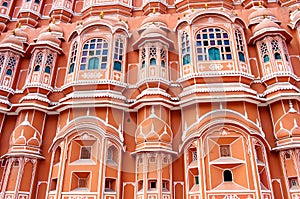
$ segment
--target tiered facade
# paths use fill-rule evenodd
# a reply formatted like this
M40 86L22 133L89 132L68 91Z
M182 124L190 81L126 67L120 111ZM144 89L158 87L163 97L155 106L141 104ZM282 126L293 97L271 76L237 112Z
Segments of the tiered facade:
M294 0L244 1L214 0L114 0L0 0L0 199L300 199L300 7L300 3Z

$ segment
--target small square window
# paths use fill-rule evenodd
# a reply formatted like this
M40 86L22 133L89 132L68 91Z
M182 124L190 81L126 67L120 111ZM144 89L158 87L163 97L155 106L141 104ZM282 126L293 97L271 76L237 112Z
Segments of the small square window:
M156 187L156 181L150 181L150 187L151 189L155 189Z
M78 181L78 188L87 188L87 178L79 178Z
M199 177L197 176L194 177L195 181L195 184L198 185L199 185Z
M220 151L221 157L229 157L230 155L230 145L221 145L220 147Z
M150 157L149 162L154 163L155 163L156 159L155 157Z
M83 146L85 147L81 147L80 155L80 159L91 159L91 147L89 146Z

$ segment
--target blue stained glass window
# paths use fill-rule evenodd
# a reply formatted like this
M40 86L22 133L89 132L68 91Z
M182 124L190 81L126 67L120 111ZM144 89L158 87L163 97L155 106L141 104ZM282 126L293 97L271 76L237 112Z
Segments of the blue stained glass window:
M108 65L106 63L102 63L101 65L101 69L106 69L106 65Z
M224 44L227 45L229 45L229 40L224 40Z
M5 2L1 5L4 7L8 7L8 3L6 2Z
M80 70L85 70L86 66L86 64L81 64L80 66Z
M212 39L215 37L214 34L209 34L209 38Z
M207 39L208 38L207 34L203 34L203 39Z

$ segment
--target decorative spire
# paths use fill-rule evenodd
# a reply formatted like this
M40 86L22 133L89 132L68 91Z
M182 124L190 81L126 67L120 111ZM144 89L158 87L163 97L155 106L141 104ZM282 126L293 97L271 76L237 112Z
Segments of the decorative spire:
M17 25L17 28L21 28L21 23L20 21Z
M90 116L90 110L91 109L87 108L87 112L86 115L89 116Z
M153 9L152 13L155 14L156 14L156 8L153 8Z
M262 8L262 4L260 0L258 3L259 8Z
M290 99L289 101L289 106L290 108L288 112L292 113L296 113L297 112L294 108L292 103Z
M102 20L104 17L104 12L102 10L99 16Z
M47 32L51 32L51 29L49 25L47 30L49 31Z
M154 106L152 106L151 111L150 118L152 118L156 117Z
M208 9L208 5L209 4L205 3L205 9Z
M52 19L52 24L55 24L55 18Z

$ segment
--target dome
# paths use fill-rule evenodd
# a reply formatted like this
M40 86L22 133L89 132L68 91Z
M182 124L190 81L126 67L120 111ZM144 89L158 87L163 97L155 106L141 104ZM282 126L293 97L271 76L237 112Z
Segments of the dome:
M141 26L151 23L155 23L156 22L164 24L166 27L167 23L160 15L156 14L157 15L152 15L145 18L142 22Z
M158 142L171 143L173 134L168 124L167 124L159 118L153 117L154 118L149 118L143 121L138 127L136 133L136 143L139 144L145 142Z
M258 17L272 16L275 17L275 15L269 10L263 7L261 8L259 8L250 14L248 18L250 22L253 18L254 19Z
M12 34L10 35L4 39L1 43L1 44L6 45L14 45L14 46L19 48L22 49L23 49L23 43L14 35Z
M277 139L287 138L289 137L296 136L300 136L300 114L293 112L289 112L281 118L277 123L275 126L276 135Z
M165 36L167 35L165 31L164 31L156 25L155 24L151 24L148 28L147 26L147 29L143 31L142 36L158 35L162 35Z
M29 124L21 124L14 130L13 135L13 145L26 145L30 146L39 147L39 134L36 129Z
M28 34L21 29L20 28L16 28L14 31L15 36L18 37L24 38L25 41L29 40L28 39Z
M48 26L48 27L43 28L40 33L48 32L52 31L51 32L59 33L63 34L63 29L61 27L54 23L50 23Z
M41 34L40 34L37 40L37 44L39 42L51 42L56 44L59 45L61 44L61 41L57 38L50 33L52 32L45 32Z
M274 22L267 18L263 18L265 19L255 27L253 31L254 33L254 34L259 31L265 29L269 29L271 28L276 29L280 29L280 26Z

